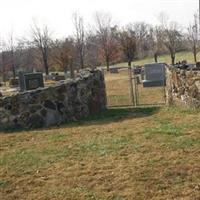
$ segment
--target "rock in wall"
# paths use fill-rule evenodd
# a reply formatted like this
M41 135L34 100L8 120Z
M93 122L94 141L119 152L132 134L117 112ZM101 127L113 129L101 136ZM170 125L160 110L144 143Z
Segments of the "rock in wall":
M94 70L87 69L81 71L78 77L74 80L70 79L49 87L45 88L40 88L36 90L19 93L15 95L7 97L0 97L0 129L15 129L20 128L27 129L45 127L49 127L53 125L58 125L64 122L79 120L79 119L84 118L92 114L98 113L106 109L106 94L105 87L104 76L102 71L96 69Z
M166 97L166 101L168 105L184 105L191 108L200 108L200 71L189 71L177 69L175 69L171 67L167 69L167 76Z

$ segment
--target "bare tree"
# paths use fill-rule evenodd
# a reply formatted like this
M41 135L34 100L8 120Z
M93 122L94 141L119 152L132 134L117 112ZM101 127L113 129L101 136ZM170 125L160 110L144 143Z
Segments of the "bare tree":
M15 48L13 38L13 34L11 31L11 34L10 34L8 39L6 43L5 40L2 44L1 49L2 47L2 63L4 72L5 72L5 68L7 68L7 69L12 71L13 78L16 78L16 73L15 56Z
M1 37L0 40L1 38L0 42L0 46L1 60L1 67L2 79L4 83L6 81L6 77L5 70L6 72L5 66L5 62L4 64L5 58L5 51L4 53L5 49L4 50L5 43L2 39Z
M200 50L198 36L199 38L198 33L199 35L198 30L198 14L195 14L194 17L194 21L192 25L191 23L189 27L188 28L188 45L189 45L192 52L194 56L194 61L197 62L197 54L199 50Z
M74 78L74 68L73 63L74 65L75 51L75 47L73 39L68 38L64 40L66 41L62 41L56 40L53 44L53 59L55 62L57 64L64 70L65 74L66 74L69 69L71 76L71 78Z
M162 31L160 27L154 27L156 28L152 28L150 31L150 35L149 35L151 43L151 50L153 53L154 59L157 64L158 60L158 56L163 52L163 48L162 39L163 38Z
M110 15L102 13L96 13L96 17L97 33L102 51L102 54L104 58L106 63L107 71L109 71L110 61L111 63L112 58L116 52L117 48L114 47L116 47L116 43L114 35L115 33L116 26L113 26L112 28L111 23L112 19Z
M173 22L171 22L167 28L166 26L164 30L163 31L163 43L170 53L171 61L172 65L176 64L175 63L175 59L177 51L179 50L181 45L182 35L180 31L177 23Z
M31 42L24 37L22 37L18 39L18 42L16 48L16 53L15 53L17 58L16 59L16 64L20 66L20 70L31 72L33 72L37 67L36 60L38 52L36 48L36 47L33 46Z
M85 51L85 31L83 18L76 13L74 14L73 15L73 21L75 29L75 39L77 50L78 55L79 59L80 67L82 70L84 67Z
M138 57L143 58L143 57L148 56L149 51L151 48L149 44L149 39L151 26L150 25L143 22L139 22L141 23L136 23L134 24L134 28L137 38L137 49Z
M40 52L42 57L45 70L46 75L50 74L49 73L49 56L51 41L51 34L47 26L46 25L41 28L35 23L33 24L31 32L32 32L33 44L38 48Z
M119 33L119 39L121 44L122 50L128 62L128 65L131 66L131 62L132 62L135 56L136 52L137 39L136 36L135 32L130 24L129 26L127 26L124 30Z
M11 59L11 65L13 76L13 78L16 78L16 72L15 65L14 50L13 35L13 33L11 33L9 42L8 47L10 49Z
M100 48L98 44L99 40L98 42L98 37L94 32L90 30L90 31L87 32L86 41L86 51L85 60L86 64L88 67L92 67L97 66L101 64L99 58L99 48Z

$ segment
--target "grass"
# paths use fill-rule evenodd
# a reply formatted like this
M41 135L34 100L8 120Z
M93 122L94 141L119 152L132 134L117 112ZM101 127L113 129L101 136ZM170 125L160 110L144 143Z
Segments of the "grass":
M97 115L93 115L79 121L65 124L60 127L54 127L50 129L41 129L33 131L3 132L0 133L0 199L5 200L11 200L15 199L24 200L30 200L34 199L47 200L51 199L60 200L88 200L92 199L101 200L109 200L174 199L200 199L200 158L199 154L200 144L200 111L188 110L174 107L170 108L162 107L152 107L147 107L129 108L125 107L109 109ZM131 103L128 78L126 70L122 70L119 74L112 74L108 73L105 75L108 100L108 105L130 105ZM164 93L163 88L144 88L139 84L139 94L140 104L157 104L164 101L163 97Z
M107 96L107 100L108 106L122 106L133 105L130 93L130 85L128 71L127 69L122 69L124 70L120 70L118 74L114 74L110 73L109 72L105 73L106 88ZM154 87L144 88L142 84L138 84L138 104L141 105L151 105L164 104L165 102L165 95L164 88L162 87Z
M194 61L193 54L190 52L180 52L176 54L176 59L175 63L176 62L184 60L187 60L189 64L190 63L194 63ZM151 58L148 58L137 60L133 62L136 65L143 65L145 64L154 62L154 58L150 57ZM158 62L167 62L165 63L171 64L171 60L169 55L161 55L160 57L159 55ZM127 63L119 63L114 66L116 66L120 67L127 66ZM200 60L200 52L197 56L197 59Z
M93 115L86 119L63 126L59 128L43 129L32 131L24 131L17 133L0 133L0 196L2 200L20 199L24 199L28 200L33 199L89 199L107 200L132 199L200 199L200 193L199 185L200 181L200 159L199 155L200 141L200 112L196 111L170 108L146 107L142 108L116 108L110 109L98 115Z

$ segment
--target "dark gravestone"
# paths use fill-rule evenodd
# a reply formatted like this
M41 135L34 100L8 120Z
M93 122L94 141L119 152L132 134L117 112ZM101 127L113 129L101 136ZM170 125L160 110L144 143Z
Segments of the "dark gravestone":
M19 85L19 79L17 78L11 78L9 81L9 86L12 87L18 87Z
M144 67L144 76L143 85L144 87L148 87L165 86L166 85L165 74L165 64L161 63L156 63L152 64L146 64Z
M142 70L142 67L139 66L135 66L133 70L134 70L134 74L136 75L140 75Z
M196 68L200 70L200 62L197 62L196 64Z
M41 73L32 73L26 74L20 73L19 76L20 89L21 91L32 90L36 89L40 87L44 87L44 85L43 74Z
M44 79L45 77L45 81L52 81L54 77L53 75L45 75Z
M110 73L119 73L118 70L118 68L112 67L109 69Z
M65 80L65 76L63 75L56 75L54 78L55 81L58 81Z

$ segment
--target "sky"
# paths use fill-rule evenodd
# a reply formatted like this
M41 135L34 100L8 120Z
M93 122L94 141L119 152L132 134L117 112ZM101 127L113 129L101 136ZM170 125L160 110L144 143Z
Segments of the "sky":
M41 24L47 24L52 31L54 37L59 38L63 38L66 36L73 34L72 14L76 12L83 16L86 27L89 24L94 24L94 15L97 11L100 12L110 13L113 17L114 21L122 26L126 24L143 21L155 25L159 23L158 17L159 13L163 12L167 13L171 21L176 21L184 27L187 27L190 22L192 21L194 13L198 10L199 0L0 0L0 38L6 38L12 32L15 38L29 35L31 23L35 21Z

